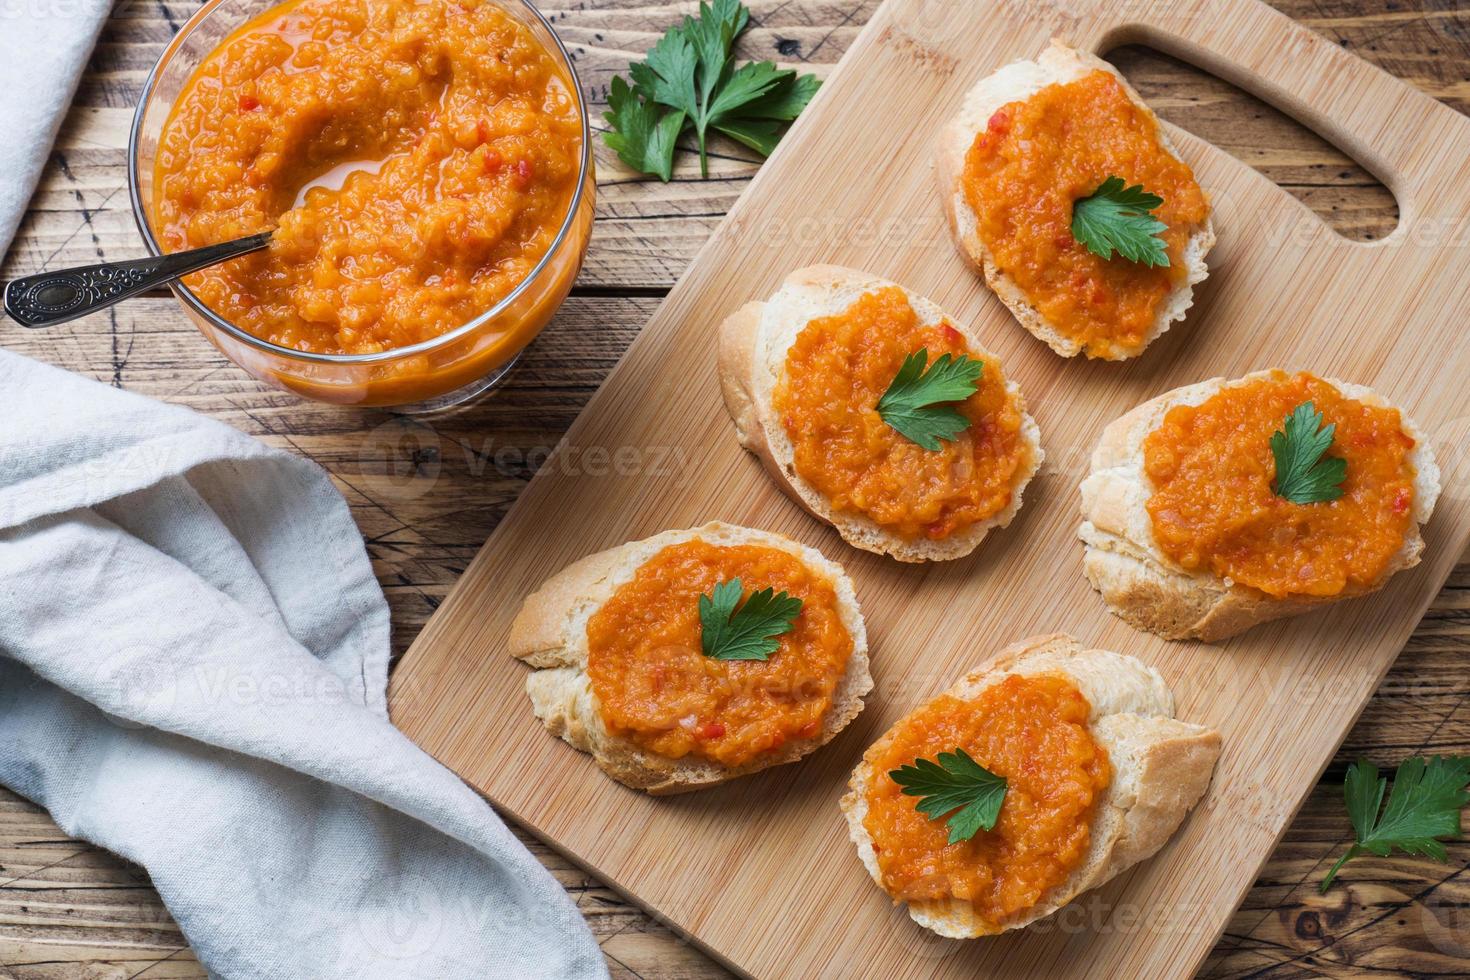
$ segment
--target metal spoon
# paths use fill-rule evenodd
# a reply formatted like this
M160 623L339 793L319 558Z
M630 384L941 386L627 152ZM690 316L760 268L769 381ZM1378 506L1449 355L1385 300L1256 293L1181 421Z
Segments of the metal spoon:
M3 294L4 311L13 319L28 328L50 327L98 311L139 293L164 285L190 272L266 247L273 233L269 231L218 244L156 257L98 264L39 273L5 283Z

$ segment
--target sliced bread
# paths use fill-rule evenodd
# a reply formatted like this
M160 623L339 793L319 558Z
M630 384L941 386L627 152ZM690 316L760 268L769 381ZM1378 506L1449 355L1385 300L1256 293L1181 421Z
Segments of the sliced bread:
M1034 61L1019 61L1005 66L980 81L968 94L959 113L941 132L935 170L951 230L962 253L982 272L986 282L1022 326L1060 355L1069 357L1084 353L1109 359L1134 357L1184 315L1193 302L1193 286L1207 278L1205 256L1216 240L1211 220L1191 231L1183 257L1187 272L1160 307L1153 326L1139 346L1112 352L1088 352L1084 344L1060 331L1029 301L1015 281L996 265L993 255L979 236L977 216L965 194L962 182L966 157L978 133L984 131L991 117L1003 106L1030 98L1046 86L1071 82L1099 69L1114 75L1139 110L1157 123L1154 113L1117 70L1104 60L1056 41ZM1159 142L1170 154L1179 155L1161 126L1158 131Z
M774 533L712 522L699 528L669 531L585 557L553 576L527 598L512 624L508 645L510 653L535 668L525 683L535 714L551 732L591 756L609 776L631 787L657 795L678 793L718 784L741 775L799 759L829 741L858 714L873 683L869 671L866 630L851 581L840 565L825 558L820 552ZM854 645L819 732L811 738L793 740L747 764L732 768L693 755L671 760L646 750L630 739L608 732L588 672L588 620L642 565L667 546L696 539L717 545L754 544L787 552L831 582L837 597L839 617Z
M969 901L956 898L908 903L907 910L914 922L945 937L972 938L1021 928L1056 911L1086 890L1095 888L1159 850L1206 791L1220 750L1220 735L1211 729L1173 719L1173 696L1160 675L1137 659L1109 651L1082 648L1075 639L1062 633L1029 638L1012 645L970 671L945 693L967 701L1012 675L1061 674L1075 685L1090 704L1089 730L1106 751L1113 774L1094 805L1088 845L1082 860L1062 883L1047 892L1037 904L1001 922L986 921ZM874 780L887 776L873 771L868 759L876 758L900 725L896 725L875 744L851 775L850 791L841 801L851 838L866 869L881 889L884 882L873 840L865 823L868 812L867 794Z
M1273 372L1263 370L1231 382L1219 377L1172 390L1141 404L1106 427L1093 454L1090 472L1080 487L1083 520L1078 533L1085 545L1084 571L1113 612L1135 627L1172 639L1222 640L1263 622L1304 612L1321 605L1376 591L1397 571L1417 565L1424 545L1419 527L1429 519L1440 491L1439 471L1429 441L1406 413L1401 413L1403 428L1416 442L1408 457L1415 471L1411 530L1380 578L1365 587L1351 587L1336 596L1274 596L1202 571L1188 571L1166 558L1156 541L1146 503L1154 491L1144 468L1144 441L1174 406L1201 404L1223 389L1272 376ZM1367 404L1382 406L1389 404L1369 387L1323 378L1345 396Z
M852 546L907 562L955 559L971 553L992 529L1006 526L1020 509L1024 488L1040 467L1044 456L1036 423L1026 412L1019 388L1012 379L1007 381L1007 393L1016 401L1023 416L1021 436L1028 452L1024 466L1015 474L1011 500L1004 510L941 539L905 539L860 513L836 512L825 497L796 471L793 446L773 406L773 395L784 374L787 352L805 326L813 320L840 314L866 293L897 285L871 274L839 266L819 265L793 271L768 301L746 303L722 323L719 340L719 371L726 408L734 421L740 444L759 458L779 487L813 516L829 524ZM970 355L997 365L1000 360L983 346L971 326L949 319L935 303L905 291L909 303L925 325L946 322L964 336Z

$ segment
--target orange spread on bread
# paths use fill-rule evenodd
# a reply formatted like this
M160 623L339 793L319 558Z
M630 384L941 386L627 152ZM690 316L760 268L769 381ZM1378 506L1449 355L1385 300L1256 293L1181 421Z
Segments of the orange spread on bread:
M1016 397L1008 392L1000 364L986 357L976 393L954 406L972 424L936 451L927 450L899 434L880 417L876 407L908 355L923 347L931 365L943 354L970 354L964 335L947 322L923 324L900 288L886 287L863 295L843 312L807 322L786 354L783 379L773 393L773 405L792 444L795 471L818 491L837 513L862 515L904 539L942 540L1002 511L1010 505L1019 474L1026 469L1032 454L1021 433L1023 413Z
M979 219L977 232L999 270L1011 278L1028 301L1058 333L1085 346L1089 357L1117 357L1136 352L1147 342L1166 298L1185 278L1184 250L1191 233L1205 222L1210 207L1190 168L1162 146L1156 121L1133 101L1112 73L1098 69L1072 82L1048 85L1026 100L1003 105L976 136L966 158L960 184L969 204ZM1154 216L1169 227L1161 234L1171 264L1166 268L1136 264L1116 255L1106 260L1084 248L1071 234L1073 202L1090 195L1111 175L1164 199Z
M729 767L741 766L797 740L818 736L855 644L841 619L834 584L787 551L756 545L719 545L695 539L665 547L649 559L588 619L588 673L605 724L610 733L629 739L649 752L675 760L691 755ZM779 648L765 660L717 660L702 654L699 599L719 584L739 577L746 594L769 587L803 601L792 629L779 637Z
M1146 505L1160 550L1188 571L1204 571L1274 596L1332 596L1377 584L1404 543L1412 521L1415 470L1408 457L1416 441L1405 432L1399 410L1348 398L1332 385L1305 372L1290 376L1277 370L1267 377L1225 387L1199 405L1180 405L1168 410L1161 425L1144 439L1144 468L1152 492ZM1295 408L1308 400L1336 430L1328 454L1347 460L1341 498L1313 503L1292 503L1274 493L1275 463L1269 440Z
M1090 704L1072 681L1061 674L1012 675L987 687L969 701L945 694L903 719L864 755L870 770L864 824L872 842L884 890L897 901L921 902L954 899L970 902L977 915L999 932L1006 920L1035 906L1081 864L1088 850L1095 803L1112 778L1108 756L1088 727ZM961 748L983 767L1007 780L1006 794L993 830L978 830L970 840L948 843L948 824L917 811L915 797L904 795L888 773L921 758L929 759Z

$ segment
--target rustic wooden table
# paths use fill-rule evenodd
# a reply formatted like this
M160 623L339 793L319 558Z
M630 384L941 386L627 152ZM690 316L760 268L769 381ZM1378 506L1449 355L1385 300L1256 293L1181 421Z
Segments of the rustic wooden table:
M525 483L755 171L758 162L741 149L722 145L706 181L684 159L673 183L638 181L598 143L599 219L575 294L500 392L459 414L427 422L380 411L347 411L306 403L255 383L201 339L168 296L144 298L62 328L33 333L0 322L0 342L11 349L127 389L197 409L325 466L350 503L393 609L395 652L405 649ZM1328 896L1318 896L1316 883L1352 835L1339 790L1345 764L1360 755L1389 768L1408 754L1470 753L1470 564L1462 563L1372 700L1221 939L1201 976L1245 977L1470 975L1470 843L1451 844L1449 865L1402 857L1356 860ZM38 807L0 789L0 978L191 978L205 975L140 869L63 834ZM166 42L197 6L197 0L122 0L106 30L0 278L139 253L123 176L127 129L140 84ZM1123 48L1110 55L1164 117L1217 143L1283 185L1347 237L1380 238L1397 222L1393 196L1350 158L1259 101L1186 65L1145 49ZM1286 13L1461 111L1470 112L1470 4L1455 0L1273 0ZM666 979L726 976L716 964L564 859L522 836L572 894L598 937L614 975ZM584 90L600 118L608 79L649 46L683 8L621 0L584 0L575 7L546 9L577 58ZM829 70L877 6L877 0L756 0L743 54Z

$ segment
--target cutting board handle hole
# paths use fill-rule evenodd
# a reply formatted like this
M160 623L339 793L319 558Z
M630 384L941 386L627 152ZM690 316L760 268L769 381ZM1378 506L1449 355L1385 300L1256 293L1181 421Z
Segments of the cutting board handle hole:
M1116 38L1117 45L1106 47L1101 55L1118 68L1160 116L1229 153L1287 191L1339 236L1352 241L1372 243L1390 236L1400 222L1400 206L1394 194L1369 166L1335 142L1254 94L1213 73L1140 41L1131 34ZM1217 115L1200 109L1211 104L1235 109ZM1176 111L1187 103L1188 113Z

